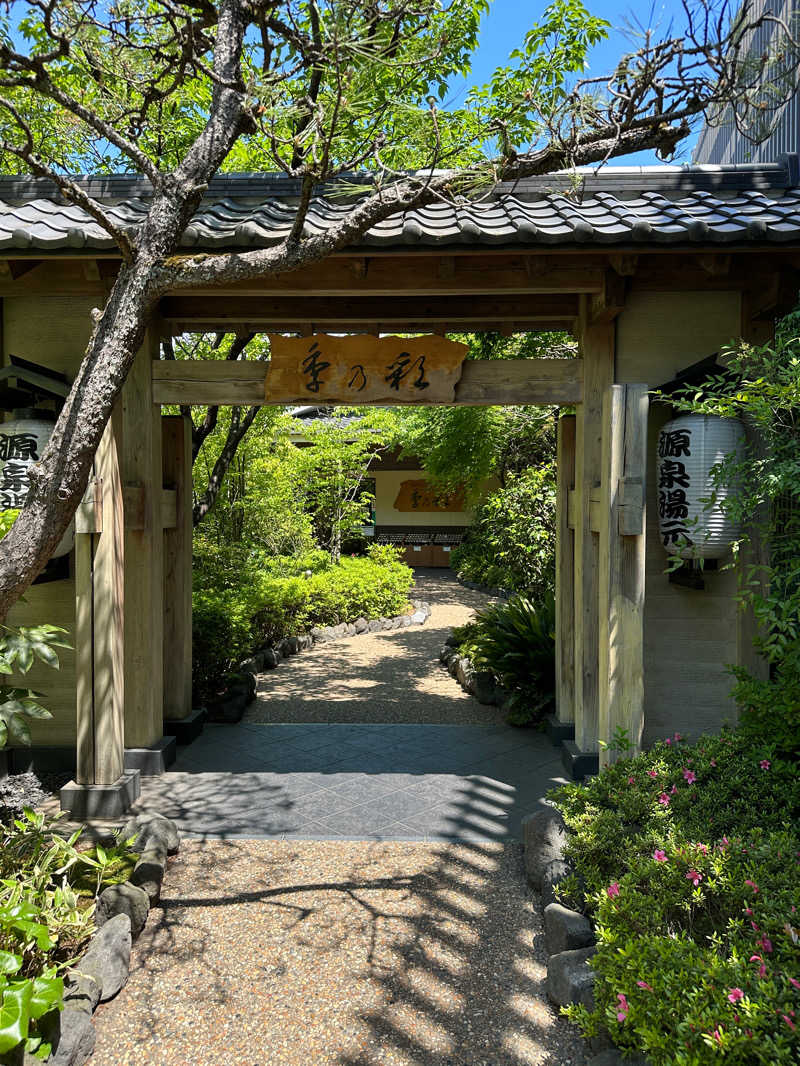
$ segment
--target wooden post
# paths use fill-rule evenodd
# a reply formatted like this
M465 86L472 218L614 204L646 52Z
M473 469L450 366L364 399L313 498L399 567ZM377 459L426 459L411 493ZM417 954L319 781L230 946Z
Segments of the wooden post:
M123 567L124 542L121 482L117 439L122 415L117 408L104 433L94 461L96 504L85 532L76 532L75 552L77 695L77 763L76 782L80 785L113 785L123 773L124 739L123 610L124 606Z
M556 713L559 723L572 723L575 717L574 704L575 647L574 638L575 602L574 595L575 536L569 522L569 498L575 484L575 453L576 419L574 415L560 417L557 426L557 498L556 521Z
M122 391L122 470L125 507L124 570L125 633L124 652L125 700L125 746L129 748L149 747L159 741L163 734L163 538L161 515L162 485L161 424L160 408L152 402L152 360L158 356L159 334L156 322L148 332L146 343L138 355Z
M185 718L191 713L192 659L191 623L192 617L192 496L191 425L189 417L165 415L162 419L163 467L163 484L176 490L176 523L174 527L164 529L164 657L163 667L164 687L164 718Z
M637 751L640 746L644 724L644 610L645 588L645 480L647 464L647 437L648 391L645 385L613 385L605 392L602 458L603 476L600 513L599 630L600 671L599 676L599 739L608 745L617 729L624 729ZM600 766L616 760L619 752L604 746L600 753Z
M584 398L576 413L575 529L574 534L575 568L575 746L580 753L598 752L599 592L599 553L598 534L591 529L591 498L593 490L601 485L603 420L603 397L614 376L615 324L614 320L592 322L587 301L583 296L579 340L584 363Z

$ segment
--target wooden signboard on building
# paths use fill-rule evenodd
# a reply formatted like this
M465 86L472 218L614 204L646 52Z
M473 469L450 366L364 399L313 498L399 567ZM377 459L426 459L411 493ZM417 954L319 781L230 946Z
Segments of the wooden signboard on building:
M411 403L452 404L467 350L467 346L436 335L419 337L336 336L319 334L300 338L270 334L271 360L266 378L265 395L267 403L407 404Z
M400 512L463 512L465 505L464 494L463 490L449 493L436 488L424 479L402 481L394 505L394 509Z

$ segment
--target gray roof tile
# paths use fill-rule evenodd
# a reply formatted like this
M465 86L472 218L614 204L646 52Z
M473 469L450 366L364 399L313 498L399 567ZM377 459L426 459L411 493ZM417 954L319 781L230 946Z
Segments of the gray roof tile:
M364 246L547 245L785 242L800 239L800 189L797 185L797 160L763 166L618 168L582 173L577 191L571 175L553 175L499 187L490 199L475 202L439 203L390 218L374 226L363 238ZM183 237L182 246L195 249L249 248L274 244L289 234L298 187L280 175L222 175L215 179ZM35 179L0 178L0 253L114 249L113 241L85 211L64 201L52 184ZM78 179L84 188L102 202L120 227L136 228L147 212L149 185L142 179L124 175ZM348 212L349 206L322 195L313 201L304 226L308 235L324 233Z

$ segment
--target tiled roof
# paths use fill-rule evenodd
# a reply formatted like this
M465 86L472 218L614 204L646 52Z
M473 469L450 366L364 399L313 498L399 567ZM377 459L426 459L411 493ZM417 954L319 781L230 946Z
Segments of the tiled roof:
M800 186L796 157L784 157L780 163L761 165L681 167L612 167L576 175L553 175L499 187L488 200L435 205L399 214L373 227L362 239L362 248L454 245L547 246L782 243L800 240ZM183 238L182 247L202 250L255 248L277 243L290 231L297 187L281 175L222 175L214 180ZM83 209L68 204L50 183L36 179L0 178L0 252L112 251L115 243ZM81 186L103 203L120 227L136 228L147 212L149 186L142 178L120 176L79 178ZM332 198L330 189L312 202L305 228L309 235L326 232L350 210L350 204Z

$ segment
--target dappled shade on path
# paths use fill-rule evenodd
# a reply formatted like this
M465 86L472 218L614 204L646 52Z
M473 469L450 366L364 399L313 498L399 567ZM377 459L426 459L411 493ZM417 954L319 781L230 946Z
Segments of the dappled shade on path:
M161 906L154 911L136 951L130 982L117 999L101 1008L96 1017L98 1044L93 1066L296 1066L564 1066L585 1061L572 1033L545 1003L539 911L524 883L519 845L489 843L446 845L226 841L188 842L168 871Z

